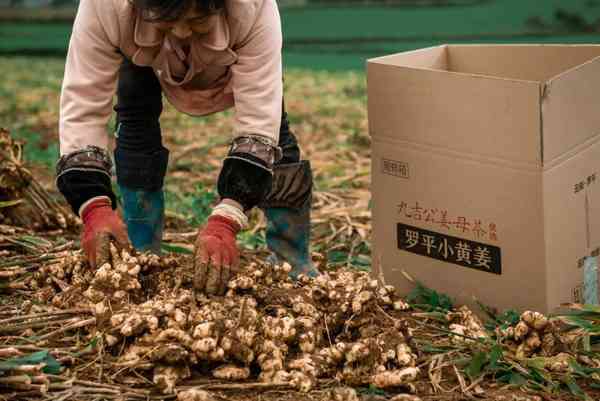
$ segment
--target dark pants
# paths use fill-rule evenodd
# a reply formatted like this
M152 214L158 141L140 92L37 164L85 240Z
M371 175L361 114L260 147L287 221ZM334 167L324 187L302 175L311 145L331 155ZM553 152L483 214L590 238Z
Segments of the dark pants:
M125 58L120 68L117 93L118 99L114 109L117 114L117 136L115 156L118 183L134 189L155 190L161 188L166 170L168 156L168 152L162 145L160 118L163 109L162 102L162 91L158 80L152 68L136 66ZM287 113L283 110L280 127L279 144L283 151L283 158L278 164L299 162L300 158L300 151L296 138L290 131ZM210 131L205 134L210 135Z

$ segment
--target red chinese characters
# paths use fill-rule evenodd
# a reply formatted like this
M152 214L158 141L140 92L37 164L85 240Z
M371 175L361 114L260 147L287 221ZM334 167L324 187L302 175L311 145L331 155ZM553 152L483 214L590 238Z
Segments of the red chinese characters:
M479 218L472 218L464 215L452 217L447 209L429 208L425 205L419 202L410 203L402 200L397 206L397 214L407 219L420 222L425 222L450 232L454 232L462 234L470 234L474 239L481 240L485 240L498 241L498 232L496 223L492 222L485 222Z

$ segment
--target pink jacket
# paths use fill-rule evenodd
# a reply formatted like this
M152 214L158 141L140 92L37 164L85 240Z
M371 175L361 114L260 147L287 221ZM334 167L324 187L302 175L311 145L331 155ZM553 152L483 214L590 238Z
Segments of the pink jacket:
M191 68L178 72L185 77L176 81L172 75L181 65L176 47L167 35L137 16L128 0L81 0L71 36L61 94L59 131L61 156L92 144L107 149L108 141L106 126L111 115L119 68L124 55L137 65L152 66L161 84L163 92L176 109L192 115L204 115L220 111L235 105L234 137L251 134L262 136L277 143L278 139L282 104L282 77L281 54L282 39L280 17L275 0L228 0L212 32L194 39L188 61Z

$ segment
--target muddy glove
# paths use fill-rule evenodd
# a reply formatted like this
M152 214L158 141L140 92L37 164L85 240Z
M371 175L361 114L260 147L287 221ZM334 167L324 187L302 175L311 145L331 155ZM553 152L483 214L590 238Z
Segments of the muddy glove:
M213 215L209 217L206 225L199 231L195 246L194 263L195 267L194 288L212 295L216 294L220 295L224 293L228 282L232 274L232 270L236 269L239 262L239 253L236 242L236 236L242 227L232 219L221 215Z
M81 245L88 259L89 264L94 268L110 260L110 241L114 240L118 248L129 248L129 243L126 228L120 216L112 209L110 199L106 197L100 197L93 200L88 204L83 206L80 215L84 225L81 237Z

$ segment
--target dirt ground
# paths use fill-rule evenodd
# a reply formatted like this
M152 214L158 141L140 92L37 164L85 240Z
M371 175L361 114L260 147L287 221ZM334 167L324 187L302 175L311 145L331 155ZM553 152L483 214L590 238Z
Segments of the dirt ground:
M105 269L90 270L79 251L79 223L65 208L53 184L61 64L12 58L0 90L6 102L0 105L1 121L16 136L31 141L24 151L25 164L0 158L0 178L28 169L40 184L33 193L0 179L0 189L9 200L25 199L21 204L0 209L0 400L135 400L174 399L188 388L205 389L216 400L479 400L516 401L600 399L598 389L600 363L598 353L585 351L585 342L597 328L597 314L577 326L559 317L538 327L519 314L482 322L469 311L437 302L441 296L421 287L411 299L369 279L370 257L370 144L367 132L365 83L362 74L292 71L286 75L286 104L304 155L312 161L315 179L312 237L313 260L329 279L323 281L289 282L281 270L265 266L264 219L258 210L251 215L251 228L238 238L244 254L242 277L225 298L207 298L191 292L193 239L215 200L214 185L231 131L231 113L196 120L166 107L162 120L165 144L171 151L169 172L166 180L167 214L166 244L175 252L158 261L137 255L136 263L117 253ZM248 369L246 379L236 381L213 378L214 371L225 363ZM384 372L414 376L394 376L397 385L389 385L378 374ZM39 360L18 360L38 352ZM1 364L16 360L18 366ZM197 334L207 329L211 335Z

